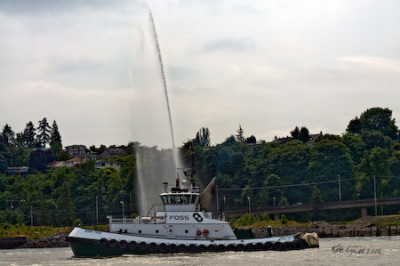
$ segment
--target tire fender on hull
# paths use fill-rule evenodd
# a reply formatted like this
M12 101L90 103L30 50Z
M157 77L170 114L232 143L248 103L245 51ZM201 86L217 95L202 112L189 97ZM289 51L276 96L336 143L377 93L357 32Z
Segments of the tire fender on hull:
M125 249L128 245L128 244L126 240L121 240L118 244L120 248Z
M145 242L140 242L139 244L139 248L142 252L143 251L147 250L147 243Z
M105 238L101 238L99 242L99 245L102 247L106 247L108 244L108 240Z
M118 243L118 241L114 239L111 239L109 242L109 246L113 248L117 247Z
M166 252L168 249L168 247L166 243L161 243L159 246L159 250L162 252Z
M134 250L136 250L138 246L137 242L133 241L130 241L128 245L129 249Z

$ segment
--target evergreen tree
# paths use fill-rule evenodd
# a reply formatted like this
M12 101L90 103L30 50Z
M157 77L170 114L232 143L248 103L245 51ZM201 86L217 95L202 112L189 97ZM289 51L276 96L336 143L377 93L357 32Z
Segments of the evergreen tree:
M293 139L297 140L298 138L299 140L300 132L300 131L298 127L296 126L294 130L290 132L291 135Z
M236 138L241 142L245 142L244 133L243 128L242 130L240 123L239 126L239 130L238 128Z
M73 223L75 219L74 212L74 208L71 196L71 193L67 182L64 182L62 188L61 193L57 201L57 210L56 221L59 226L71 226Z
M16 133L15 144L16 147L23 148L27 148L26 138L24 133L22 132L20 133Z
M7 123L4 127L2 132L1 135L3 141L6 146L9 147L13 145L15 141L15 135L13 131L9 125Z
M312 192L311 199L312 207L311 220L313 221L317 221L322 220L323 216L321 212L322 212L322 206L323 202L322 200L321 193L317 186L313 186L312 188Z
M54 120L52 125L51 132L51 136L50 145L53 150L57 152L59 152L62 148L62 143L61 136L58 129L58 126L55 120Z
M39 204L38 215L38 224L41 225L53 225L53 217L51 212L51 208L54 207L54 201L51 199L47 199L49 200L41 200Z
M204 128L204 127L200 129L196 134L195 140L195 144L199 145L201 147L209 147L210 145L210 133L208 128Z
M27 123L25 128L24 131L24 135L26 144L28 148L33 148L35 143L36 134L36 130L32 122L31 121Z
M7 160L7 156L8 150L6 146L2 143L0 141L0 173L4 173L7 169L8 164Z
M47 119L46 117L39 121L38 133L37 136L37 141L39 146L44 148L50 141L51 139L50 135L51 129L47 121Z

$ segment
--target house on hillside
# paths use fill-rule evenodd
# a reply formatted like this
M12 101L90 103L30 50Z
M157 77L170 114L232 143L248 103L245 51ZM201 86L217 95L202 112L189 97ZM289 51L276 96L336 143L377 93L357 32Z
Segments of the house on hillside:
M83 163L87 161L87 160L77 157L75 157L65 161L58 161L56 162L51 166L56 167L68 167L79 166Z
M107 161L97 160L95 164L96 169L104 169L106 167L113 167L117 170L120 171L122 166L120 162L112 161Z
M82 154L86 154L86 146L84 145L73 145L69 146L66 146L65 148L67 152L70 156L76 156Z
M7 175L26 175L28 173L29 167L25 166L21 167L8 167L7 170Z
M99 156L102 158L110 158L114 156L126 156L126 152L122 149L118 148L106 148Z

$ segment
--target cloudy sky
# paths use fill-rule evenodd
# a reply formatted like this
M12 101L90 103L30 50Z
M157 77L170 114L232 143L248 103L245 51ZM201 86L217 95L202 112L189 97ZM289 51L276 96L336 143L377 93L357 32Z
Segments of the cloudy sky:
M236 132L240 123L246 137L253 135L268 142L276 136L286 136L296 126L305 126L313 133L343 134L349 121L370 107L386 107L392 110L395 119L400 120L400 1L372 0L293 1L279 0L180 0L151 1L131 0L72 0L68 1L40 0L0 0L0 127L8 123L15 132L21 132L30 120L36 125L44 116L51 122L56 119L65 145L75 144L96 145L126 144L130 141L138 141L148 146L171 147L166 103L154 38L150 27L149 12L150 7L155 20L164 65L173 124L177 146L194 136L201 127L209 127L212 144L220 143Z

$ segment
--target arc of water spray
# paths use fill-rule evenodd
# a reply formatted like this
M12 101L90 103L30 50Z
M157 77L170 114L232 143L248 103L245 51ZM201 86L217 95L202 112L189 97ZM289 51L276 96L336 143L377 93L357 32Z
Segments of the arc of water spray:
M153 16L151 10L149 10L150 19L152 26L155 41L158 54L159 64L160 64L160 68L163 84L165 94L168 113L169 119L170 129L172 140L172 145L175 168L176 170L177 166L177 159L176 148L174 138L174 136L172 120L169 103L168 93L166 79L163 64L161 53L161 50L159 44L157 33Z

